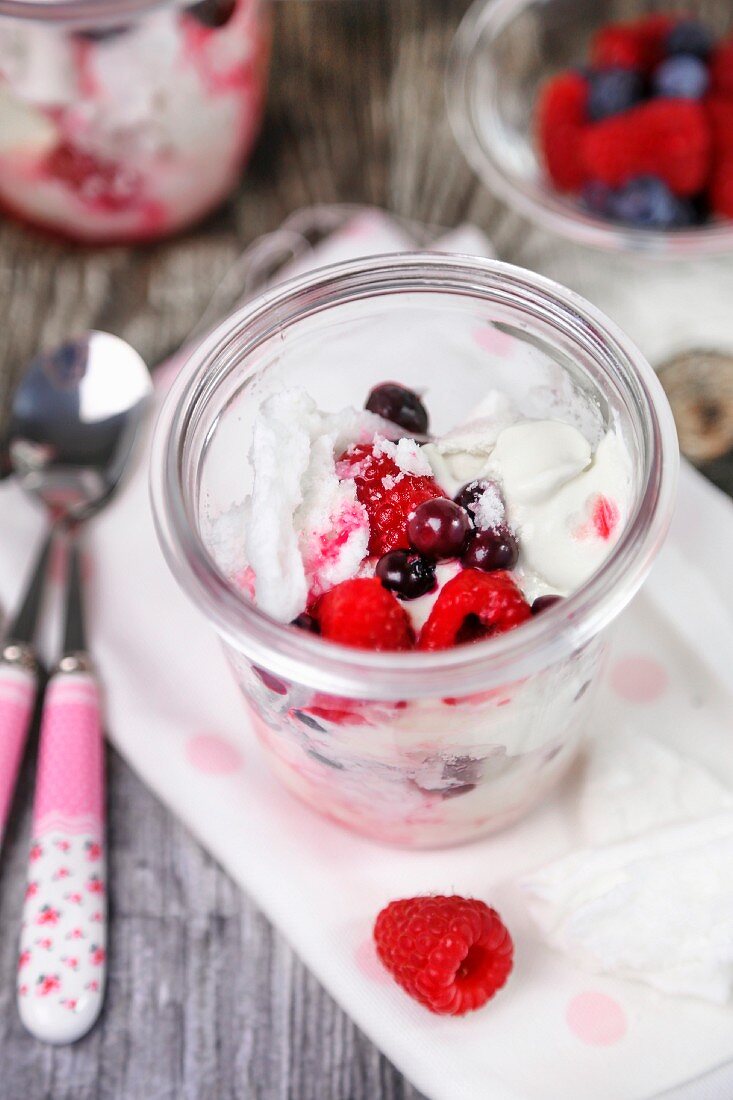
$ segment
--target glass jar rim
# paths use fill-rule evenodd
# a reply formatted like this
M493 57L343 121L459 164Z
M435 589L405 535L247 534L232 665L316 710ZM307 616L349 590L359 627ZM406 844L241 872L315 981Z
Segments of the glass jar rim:
M150 469L153 515L164 555L179 584L227 642L253 662L286 679L337 696L378 699L420 698L469 695L522 678L581 649L623 609L641 585L666 534L672 514L679 457L672 414L656 375L633 343L603 314L575 293L543 277L503 262L472 257L423 252L382 255L328 266L278 285L237 310L194 350L165 397L154 433ZM611 357L617 382L635 402L641 394L639 413L648 431L645 475L635 511L603 566L576 592L518 629L474 645L427 653L374 652L338 646L269 618L221 573L203 543L195 521L196 502L184 486L189 429L232 367L290 324L329 307L406 291L471 295L515 308L518 301L578 343L582 334L594 343L602 370L601 349Z
M119 24L123 19L132 20L164 8L182 6L182 0L107 0L0 0L0 16L24 21L57 25L83 26L92 24L106 26Z
M595 217L552 193L550 189L540 187L506 174L498 158L493 155L490 131L488 145L476 124L473 109L473 74L479 61L477 51L482 38L495 39L520 14L535 4L538 0L474 0L461 22L452 43L445 79L445 91L449 118L455 139L470 165L487 187L513 209L540 227L573 242L607 251L657 260L693 260L699 257L733 252L733 222L672 231L637 230Z

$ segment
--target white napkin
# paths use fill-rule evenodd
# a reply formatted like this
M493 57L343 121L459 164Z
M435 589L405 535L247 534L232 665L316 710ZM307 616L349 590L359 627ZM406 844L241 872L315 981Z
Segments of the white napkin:
M260 905L334 997L395 1064L432 1100L641 1100L694 1079L733 1058L733 1012L690 999L667 997L639 984L586 973L541 943L515 879L576 847L582 769L540 809L515 828L475 845L441 852L395 852L356 837L319 818L288 795L270 775L249 730L238 692L209 626L176 587L158 549L149 508L145 463L141 461L129 484L89 529L91 642L106 689L109 737L126 759ZM692 758L730 786L733 782L733 755L730 751L730 700L699 649L685 641L649 598L641 595L623 618L594 733L608 744L620 728L649 735ZM461 1019L436 1018L408 999L380 968L371 943L371 927L378 910L390 899L417 893L453 891L486 899L500 910L516 941L516 965L506 989L484 1010ZM682 477L680 513L696 523L696 538L675 537L669 552L699 569L698 584L714 593L729 589L728 561L709 547L733 545L733 506L688 468ZM41 518L11 483L0 486L0 597L6 607L17 598L32 541L40 536ZM311 263L405 247L406 236L383 216L372 214L314 252ZM727 1076L675 1092L674 1100L730 1097L733 1078ZM456 247L481 252L486 241L472 230ZM683 583L662 591L663 602L674 604ZM171 379L172 369L158 373L158 397Z

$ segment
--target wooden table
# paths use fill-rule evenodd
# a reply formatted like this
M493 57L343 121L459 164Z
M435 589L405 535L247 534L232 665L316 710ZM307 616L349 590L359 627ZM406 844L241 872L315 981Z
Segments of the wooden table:
M39 346L54 343L69 333L92 325L122 334L153 364L179 345L209 302L242 248L258 235L276 227L290 211L309 203L345 201L380 204L405 216L450 226L469 218L489 231L503 256L520 259L527 229L489 198L457 152L445 118L442 77L449 44L468 0L286 0L275 5L275 46L268 120L255 160L239 192L217 215L188 235L155 247L93 251L65 248L5 223L0 228L0 408L17 373ZM339 1010L251 903L144 787L114 752L110 752L109 775L112 922L109 989L105 1014L91 1034L73 1048L55 1050L36 1043L23 1030L13 1006L16 938L25 872L33 771L28 760L0 865L0 1100L418 1100L418 1095ZM730 487L733 465L728 459L714 469Z

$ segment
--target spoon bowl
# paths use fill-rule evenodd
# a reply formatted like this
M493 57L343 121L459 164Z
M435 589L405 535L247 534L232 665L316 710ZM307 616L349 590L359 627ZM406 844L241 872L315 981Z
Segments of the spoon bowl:
M90 517L106 503L119 481L133 447L152 388L149 372L141 356L121 338L99 331L90 331L53 349L40 353L29 363L14 397L8 429L8 452L12 468L24 490L43 502L54 521L77 523Z

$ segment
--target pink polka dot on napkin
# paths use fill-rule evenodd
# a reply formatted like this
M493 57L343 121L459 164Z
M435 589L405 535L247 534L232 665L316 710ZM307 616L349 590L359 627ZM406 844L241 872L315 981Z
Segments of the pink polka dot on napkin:
M364 976L379 984L387 984L392 982L390 975L379 959L373 938L369 937L358 946L354 954L354 960L357 967Z
M221 736L213 734L198 734L188 739L185 750L188 761L196 770L209 775L222 775L234 773L242 767L243 762L241 754L233 744Z
M626 701L641 704L647 704L655 701L663 695L668 685L668 675L662 665L654 659L640 655L632 655L616 660L611 669L610 681L615 693Z
M576 995L569 1001L566 1012L566 1021L571 1032L583 1043L593 1046L610 1046L618 1042L625 1036L627 1029L627 1021L625 1011L615 999L598 991L589 990Z

